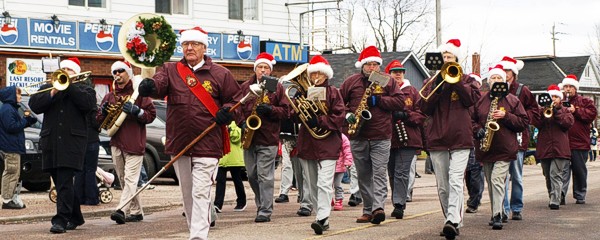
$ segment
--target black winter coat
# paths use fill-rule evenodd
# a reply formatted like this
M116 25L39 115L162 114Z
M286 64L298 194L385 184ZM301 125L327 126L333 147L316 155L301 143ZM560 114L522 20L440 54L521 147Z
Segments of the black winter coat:
M40 147L43 152L43 160L42 169L45 171L61 167L71 168L81 170L85 155L87 143L87 126L86 115L95 108L96 101L94 89L85 84L77 83L69 86L66 90L59 92L52 98L49 91L32 95L29 101L29 105L34 112L38 114L44 114L44 119L40 136ZM50 84L46 84L40 87L40 90L52 87Z

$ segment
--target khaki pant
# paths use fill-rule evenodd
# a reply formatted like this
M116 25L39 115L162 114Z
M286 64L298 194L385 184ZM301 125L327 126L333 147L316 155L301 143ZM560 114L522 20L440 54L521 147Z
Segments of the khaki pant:
M120 202L124 202L133 196L137 191L137 185L139 178L143 159L143 155L135 155L123 152L119 148L112 146L111 149L113 162L115 165L115 169L122 188L122 192ZM122 210L125 214L138 215L143 213L140 200L140 196L138 195L128 204L123 207Z
M457 150L443 151L430 151L430 155L436 179L438 194L444 215L446 219L444 222L449 221L462 227L463 223L464 203L464 195L463 191L464 185L464 174L468 161L470 149L455 149Z
M4 170L2 176L2 182L1 191L2 197L5 201L12 200L16 187L20 174L20 154L16 153L5 153L4 163L5 165Z
M486 178L488 184L488 188L489 196L491 203L492 217L503 213L503 202L505 191L505 183L509 170L510 162L500 161L491 163L489 162L484 162L483 168Z
M331 210L331 203L333 195L333 187L332 187L336 164L336 159L326 160L308 160L300 159L303 169L304 179L308 184L308 190L313 208L316 208L316 220L322 220L329 217Z

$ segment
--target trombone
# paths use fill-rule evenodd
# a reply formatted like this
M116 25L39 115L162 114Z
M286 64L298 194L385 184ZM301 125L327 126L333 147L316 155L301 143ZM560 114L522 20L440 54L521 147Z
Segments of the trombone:
M423 86L419 92L419 96L426 101L441 87L444 82L446 82L450 84L454 84L460 81L462 74L462 69L459 63L453 62L447 62L442 66L440 71L432 77L430 81L429 81ZM434 80L439 77L442 77L443 81L438 84L427 96L424 96L422 92L427 89L430 84L436 81Z
M29 95L37 94L55 89L59 91L65 90L72 84L85 81L91 74L91 71L88 71L73 75L69 75L65 70L59 69L51 74L51 79L42 82L34 83L24 87L23 90ZM45 84L46 83L51 83L53 87L42 90L37 91L31 94L27 89L37 85Z

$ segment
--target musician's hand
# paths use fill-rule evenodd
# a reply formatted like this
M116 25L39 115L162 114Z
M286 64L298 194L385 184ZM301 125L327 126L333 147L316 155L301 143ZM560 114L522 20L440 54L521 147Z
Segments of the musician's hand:
M105 116L107 116L109 113L109 104L108 102L104 102L104 103L101 107L102 111L102 115Z
M307 120L307 124L309 128L314 128L318 126L318 118L312 115L311 115L309 119Z
M256 110L257 114L261 116L265 116L269 115L272 111L272 106L268 104L264 104L263 102L263 104L259 104L256 108Z
M409 117L408 113L407 113L404 111L394 111L393 114L393 120L395 121L400 120L404 120L408 118Z
M481 139L485 136L485 129L481 128L477 131L477 132L475 136L476 138L476 139L480 140Z
M381 96L377 95L373 95L368 98L367 99L367 103L369 107L373 107L377 105L381 99Z
M30 114L30 115L24 117L24 118L30 126L36 123L37 123L37 118L34 116Z
M143 97L147 97L155 93L156 93L157 90L153 79L149 78L144 78L140 83L138 87L139 95Z
M506 113L505 111L499 110L494 110L493 115L492 113L493 119L503 119L505 117Z
M138 106L130 102L126 102L123 107L123 112L124 112L130 115L138 117L137 116L140 114L141 110Z
M356 122L356 117L354 113L347 113L345 117L346 121L350 124L355 124Z
M575 106L571 104L568 108L568 110L572 113L576 112L575 111Z
M230 107L224 107L220 109L219 109L217 113L216 112L215 122L220 125L226 125L230 124L233 119L233 114L230 112L228 111L232 108Z
M51 92L50 90L51 97L53 97L60 91L56 90L58 89L52 88Z

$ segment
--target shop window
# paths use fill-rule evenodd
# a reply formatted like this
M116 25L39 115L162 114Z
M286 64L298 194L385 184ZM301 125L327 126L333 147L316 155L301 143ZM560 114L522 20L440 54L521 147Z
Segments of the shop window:
M69 5L74 6L91 7L102 8L106 8L106 0L69 0Z
M176 14L187 15L188 13L188 1L186 0L155 0L155 12L157 13L172 14Z
M258 20L258 0L229 0L229 19L242 20Z

